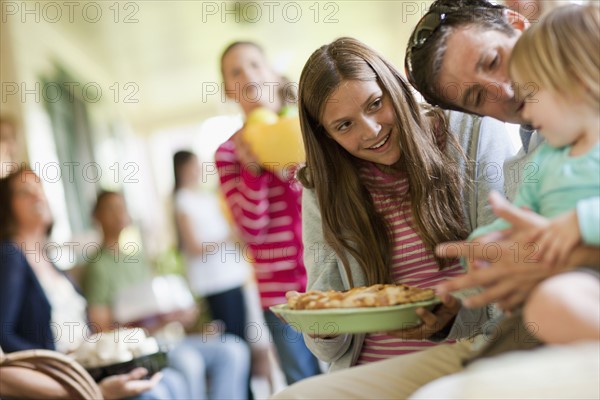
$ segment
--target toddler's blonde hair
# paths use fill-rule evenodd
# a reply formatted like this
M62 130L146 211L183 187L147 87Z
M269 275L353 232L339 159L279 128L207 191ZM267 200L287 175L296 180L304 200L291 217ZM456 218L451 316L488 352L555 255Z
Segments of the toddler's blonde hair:
M582 5L571 5L560 7L552 11L537 24L526 30L519 39L514 47L509 65L511 77L518 75L521 84L526 82L535 84L542 88L573 98L580 99L596 110L600 110L600 7L596 4Z

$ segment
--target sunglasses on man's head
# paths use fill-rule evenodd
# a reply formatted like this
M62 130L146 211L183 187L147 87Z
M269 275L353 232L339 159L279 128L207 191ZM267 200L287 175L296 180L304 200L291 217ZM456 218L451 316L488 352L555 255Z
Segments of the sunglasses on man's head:
M438 8L429 11L426 15L424 15L418 23L409 41L409 48L412 49L417 48L417 49L422 47L433 33L442 25L447 15L456 11L456 9L446 8Z
M463 7L446 7L442 6L431 9L419 20L409 40L406 51L405 64L405 72L410 81L412 81L412 52L421 48L425 45L431 36L442 26L449 16L459 11L465 14L465 7L475 12L487 11L495 9L502 11L503 7L491 5L488 7L473 6Z
M447 16L458 9L455 8L441 7L429 11L418 22L409 40L406 51L405 64L406 75L410 78L412 74L412 59L411 59L413 50L422 48L432 35L444 22Z

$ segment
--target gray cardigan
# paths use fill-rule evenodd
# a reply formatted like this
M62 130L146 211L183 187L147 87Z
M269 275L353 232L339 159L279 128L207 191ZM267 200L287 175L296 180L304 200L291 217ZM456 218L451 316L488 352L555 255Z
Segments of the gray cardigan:
M487 195L491 189L503 193L503 179L502 168L504 160L514 154L503 123L491 118L482 118L453 111L445 113L450 122L450 131L455 135L468 158L466 162L460 161L460 168L471 183L465 190L463 194L466 222L470 231L495 219L487 203ZM324 239L320 212L314 191L306 189L303 191L302 208L304 259L308 277L307 290L350 290L349 280L341 261ZM342 334L330 339L312 338L304 334L305 342L316 357L331 364L330 371L346 368L356 364L366 334ZM489 318L487 310L483 308L474 310L462 308L455 319L447 338L459 338L471 336L479 331L479 327ZM351 255L347 254L355 286L366 286L366 278L357 262ZM460 297L467 296L473 292L462 292Z

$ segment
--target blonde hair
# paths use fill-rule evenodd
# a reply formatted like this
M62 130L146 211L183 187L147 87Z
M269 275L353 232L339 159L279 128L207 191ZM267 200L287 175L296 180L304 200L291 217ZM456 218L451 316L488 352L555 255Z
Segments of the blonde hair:
M518 75L523 82L533 82L544 89L574 98L580 99L596 110L600 109L600 6L592 4L583 6L577 5L562 6L552 11L536 25L525 31L517 42L513 50L509 65L510 76Z

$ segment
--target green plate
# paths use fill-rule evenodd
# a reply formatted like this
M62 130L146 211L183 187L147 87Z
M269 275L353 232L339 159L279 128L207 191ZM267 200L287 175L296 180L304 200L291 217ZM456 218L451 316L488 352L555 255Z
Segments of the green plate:
M283 304L270 307L271 311L284 320L295 329L307 334L328 336L344 333L359 333L382 332L412 327L419 324L420 320L415 311L419 307L430 309L441 302L436 296L431 300L395 306L352 308L323 309L319 310L290 310L287 304Z

